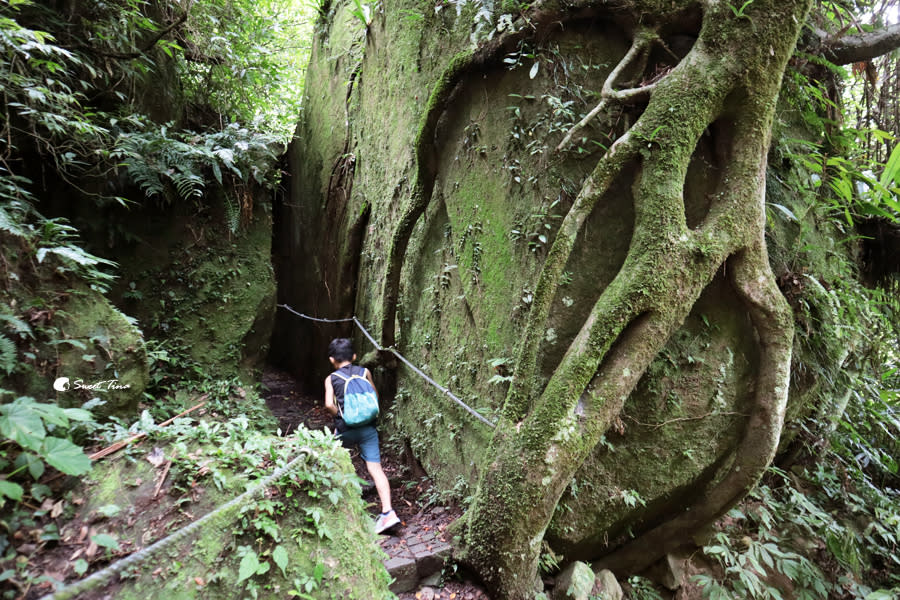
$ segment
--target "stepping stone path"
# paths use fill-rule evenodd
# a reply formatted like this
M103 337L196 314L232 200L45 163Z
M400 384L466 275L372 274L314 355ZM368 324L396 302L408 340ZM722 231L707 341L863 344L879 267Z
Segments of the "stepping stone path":
M396 593L407 592L423 585L438 585L445 561L450 558L451 548L444 533L445 523L437 526L425 525L420 522L407 524L402 523L389 531L392 535L382 537L379 543L389 558L383 562L394 581L389 588ZM441 508L435 508L429 517L439 518L446 512Z

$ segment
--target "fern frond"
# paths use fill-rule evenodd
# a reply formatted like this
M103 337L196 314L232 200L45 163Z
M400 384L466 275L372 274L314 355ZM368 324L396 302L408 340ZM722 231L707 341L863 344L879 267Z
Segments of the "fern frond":
M203 178L193 173L179 173L171 176L172 181L176 188L180 197L186 200L195 197L200 197L204 186L204 182Z
M16 219L2 207L0 207L0 230L8 232L16 236L23 237L28 233L21 223Z
M228 193L224 198L224 204L226 221L229 231L233 234L237 232L240 224L241 208L239 200Z
M17 350L14 342L10 340L6 337L0 334L0 371L4 371L8 375L12 373L16 365Z
M15 333L21 335L26 335L33 338L33 331L29 324L11 314L0 313L0 321L5 321L8 325L8 329L12 330Z
M152 168L145 162L132 160L126 162L127 171L129 175L148 197L161 196L164 194L164 187L159 175L159 171Z

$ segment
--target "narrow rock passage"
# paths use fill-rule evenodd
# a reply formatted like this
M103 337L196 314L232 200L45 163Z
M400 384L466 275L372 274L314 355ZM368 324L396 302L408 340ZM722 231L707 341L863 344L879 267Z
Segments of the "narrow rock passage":
M425 477L416 477L415 472L422 470L410 468L410 460L398 454L397 447L382 434L381 439L382 466L390 482L393 506L402 523L389 531L390 535L379 536L379 544L388 556L384 563L394 580L391 588L401 600L424 600L437 599L460 600L487 600L488 596L481 588L467 581L452 580L453 568L443 569L451 551L446 529L462 512L457 506L442 506L440 497ZM288 373L269 366L262 374L262 394L269 408L279 421L279 426L284 435L289 435L302 425L310 429L332 428L332 418L325 409L322 398L303 393L300 384ZM377 495L357 451L352 450L351 455L356 472L368 484L363 486L363 497L369 503L373 518L377 510Z

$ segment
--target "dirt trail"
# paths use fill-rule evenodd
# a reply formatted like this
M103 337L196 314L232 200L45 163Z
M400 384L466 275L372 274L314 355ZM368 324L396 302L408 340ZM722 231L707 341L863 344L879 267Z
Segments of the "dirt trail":
M437 496L426 478L416 477L416 472L422 472L409 464L410 460L395 453L390 446L381 441L382 466L391 484L392 503L402 523L380 538L380 544L389 557L385 564L398 580L395 585L402 584L392 567L410 559L421 551L435 551L447 545L446 529L461 513L460 508L436 504ZM298 382L288 373L268 367L262 377L262 394L268 406L277 419L283 434L289 434L302 425L310 429L321 429L333 427L333 420L324 408L323 400L303 393ZM445 581L431 585L416 584L412 589L398 593L400 600L424 600L437 599L460 600L490 600L481 588L468 581L450 580L449 573L445 573ZM369 503L373 518L378 509L377 494L370 482L363 490L363 497ZM368 482L368 475L357 450L351 450L351 456L358 475Z

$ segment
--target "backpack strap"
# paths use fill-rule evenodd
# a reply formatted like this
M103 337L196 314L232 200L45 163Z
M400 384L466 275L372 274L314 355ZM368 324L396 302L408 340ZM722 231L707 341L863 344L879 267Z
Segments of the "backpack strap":
M350 377L346 377L338 371L334 371L331 375L336 375L346 383L347 382L354 377L364 378L367 373L367 369L363 367L359 367L363 371L360 373L351 373Z

